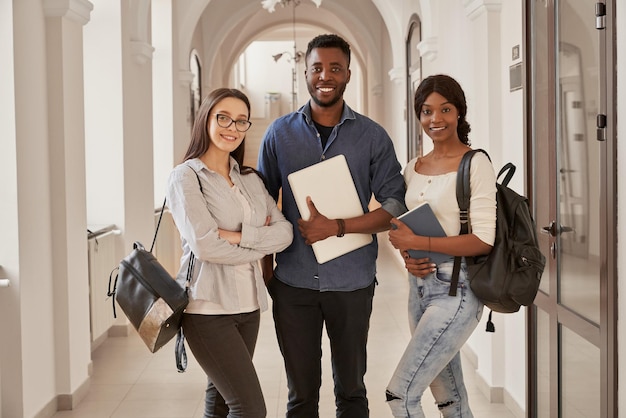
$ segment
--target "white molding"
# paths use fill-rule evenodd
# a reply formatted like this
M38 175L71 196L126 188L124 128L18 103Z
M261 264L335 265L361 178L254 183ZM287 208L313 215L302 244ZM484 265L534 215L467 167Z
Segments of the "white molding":
M389 76L391 81L395 84L401 84L401 83L406 76L405 67L396 67L391 69L388 73Z
M151 45L145 42L141 41L130 41L130 45L131 53L135 60L138 64L142 65L152 60L153 54L155 48Z
M504 390L504 404L507 408L514 416L516 418L526 418L525 409L521 407L508 391Z
M490 403L504 403L504 388L496 386L490 386L482 375L478 371L478 356L469 345L465 344L461 349L464 355L472 366L472 370L474 371L474 380L476 387Z
M84 25L88 23L90 19L90 14L93 9L93 4L87 0L43 0L43 6L44 12L47 17L63 17L80 24Z
M468 362L473 371L475 386L485 397L490 403L497 403L504 404L513 414L517 418L525 418L525 413L524 408L518 404L515 400L505 388L493 386L489 385L482 375L478 371L478 356L469 345L465 344L461 349L462 354Z
M502 0L464 0L463 5L467 16L470 20L474 20L483 14L487 12L499 12L502 7Z
M133 330L133 326L129 322L125 324L115 324L109 328L108 333L107 332L108 337L126 337L130 335ZM126 318L123 319L126 320Z
M475 384L478 389L485 397L490 403L504 403L504 388L502 387L489 385L482 375L475 369Z
M423 40L416 45L416 47L419 52L421 57L426 60L432 62L437 58L438 52L438 41L437 37L430 37Z
M191 71L185 70L180 70L178 73L179 81L181 86L184 87L189 88L194 77L194 75Z

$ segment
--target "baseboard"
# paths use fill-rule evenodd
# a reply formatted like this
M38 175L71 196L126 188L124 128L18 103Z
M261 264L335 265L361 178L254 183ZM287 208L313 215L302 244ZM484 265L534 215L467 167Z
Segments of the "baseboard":
M478 358L475 352L468 345L464 345L461 351L463 355L470 365L471 365L474 372L474 380L478 389L486 398L491 403L503 403L516 418L526 418L525 411L503 387L491 387L481 375L477 372L478 366Z
M102 335L91 342L91 351L92 353L109 337L108 332L104 332Z
M62 394L57 396L57 408L59 411L72 410L77 406L79 402L83 400L88 394L91 382L90 377L89 377L71 394Z
M54 398L49 402L36 414L35 414L33 418L48 418L53 416L58 411L57 404L57 398Z
M91 382L88 377L73 394L62 394L58 395L45 405L33 418L48 418L56 414L56 412L61 411L73 410L88 394Z
M118 325L114 325L109 328L108 333L107 332L108 337L125 337L129 336L132 329L132 324L128 323L129 324Z
M508 410L513 414L515 418L526 418L525 409L521 407L509 393L506 389L504 392L504 403Z
M504 387L493 387L489 385L486 381L479 373L475 372L475 382L477 387L490 403L504 403Z

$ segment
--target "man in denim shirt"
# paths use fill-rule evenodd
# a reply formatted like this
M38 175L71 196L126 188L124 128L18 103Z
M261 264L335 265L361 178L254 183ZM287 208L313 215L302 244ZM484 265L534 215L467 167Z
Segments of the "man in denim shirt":
M300 233L295 232L292 245L277 255L274 276L267 287L273 300L273 311L278 341L285 363L289 389L287 417L318 418L319 391L321 384L321 336L324 323L330 340L337 411L337 417L363 418L369 415L364 377L367 362L366 347L376 276L377 241L375 236L371 244L322 264L317 263L310 244L330 237L353 233L375 233L389 229L390 219L406 211L404 200L405 185L391 139L382 127L368 118L353 111L343 100L343 94L350 79L350 48L347 42L337 35L320 35L309 43L306 54L306 80L311 100L297 111L277 119L268 128L261 146L258 168L265 177L270 194L276 199L282 187L282 212ZM365 215L350 219L329 219L315 209L314 202L310 203L311 217L306 221L301 219L287 177L291 173L340 154L345 154ZM367 207L373 195L383 206L370 212Z

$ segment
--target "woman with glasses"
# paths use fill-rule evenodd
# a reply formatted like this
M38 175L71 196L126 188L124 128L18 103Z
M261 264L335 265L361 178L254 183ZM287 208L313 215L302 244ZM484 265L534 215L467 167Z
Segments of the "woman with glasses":
M281 251L291 244L293 235L292 226L284 217L267 191L262 180L254 169L243 166L246 131L251 127L249 99L239 90L222 88L213 91L202 102L193 127L191 141L182 163L174 168L169 178L167 196L168 205L181 237L183 253L177 281L185 287L187 268L193 256L195 264L189 286L189 304L183 318L183 329L192 353L208 377L205 404L205 417L233 418L237 417L260 418L266 416L266 407L258 378L252 360L259 328L260 312L268 308L265 286L259 261L266 255Z

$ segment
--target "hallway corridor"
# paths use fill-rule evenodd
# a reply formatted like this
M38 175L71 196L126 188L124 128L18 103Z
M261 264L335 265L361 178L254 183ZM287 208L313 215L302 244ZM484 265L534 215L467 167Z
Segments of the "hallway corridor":
M93 370L90 392L74 411L57 412L53 418L202 418L205 376L188 349L189 361L187 372L180 374L176 372L172 342L155 354L150 354L137 335L133 333L130 337L109 338L93 352ZM379 285L376 290L368 347L369 367L366 377L371 414L371 418L382 418L391 417L391 412L385 402L385 388L409 338L406 314L407 285L405 271L399 268L385 234L378 234L381 247L378 268ZM275 418L284 417L287 387L282 362L273 327L272 314L268 311L262 315L260 333L255 357L255 361L267 403L268 417ZM477 418L515 418L503 404L489 404L475 384L474 371L464 356L464 370L473 411ZM329 348L326 339L324 348L323 385L320 396L320 416L326 418L335 416L331 372L329 361ZM431 395L427 392L422 403L427 417L439 417Z

